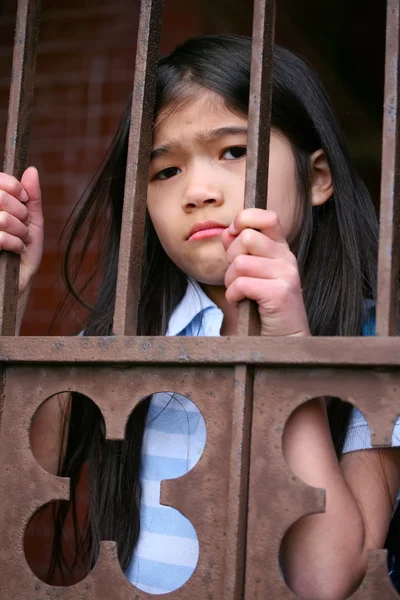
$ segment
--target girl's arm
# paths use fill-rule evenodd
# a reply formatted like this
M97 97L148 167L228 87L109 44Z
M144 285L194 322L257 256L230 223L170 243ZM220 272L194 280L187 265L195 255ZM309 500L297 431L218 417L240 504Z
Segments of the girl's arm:
M288 583L295 593L310 600L343 600L356 589L366 570L369 549L382 548L387 534L395 500L400 486L400 453L398 449L368 450L354 452L344 455L340 465L337 459L331 438L326 412L325 403L322 399L315 399L296 410L287 423L283 439L283 452L289 467L293 473L306 483L326 490L326 512L305 517L294 524L284 541L281 556L283 570Z
M337 459L330 432L324 399L315 399L298 408L288 421L284 432L283 449L289 468L306 484L326 489L326 512L310 515L297 522L286 535L281 554L282 567L287 583L296 594L309 600L344 600L358 585L366 570L368 549L383 547L392 513L394 500L400 483L399 452L393 449L356 452L344 457L341 465ZM278 336L310 336L296 259L290 250L276 214L268 210L248 209L241 212L222 237L229 266L225 276L226 298L230 303L236 303L246 298L257 301L261 324L261 335Z

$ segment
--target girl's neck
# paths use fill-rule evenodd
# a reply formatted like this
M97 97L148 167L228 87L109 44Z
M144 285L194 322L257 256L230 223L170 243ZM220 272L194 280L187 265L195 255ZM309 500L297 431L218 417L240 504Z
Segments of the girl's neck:
M221 335L224 336L235 335L237 327L237 306L228 303L225 296L226 289L225 286L213 286L204 284L201 287L207 295L220 309L223 313L224 317L221 329Z

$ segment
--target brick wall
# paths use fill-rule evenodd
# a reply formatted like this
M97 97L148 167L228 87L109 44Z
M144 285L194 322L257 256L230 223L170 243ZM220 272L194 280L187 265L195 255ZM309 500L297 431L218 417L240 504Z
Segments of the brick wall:
M47 333L57 305L64 294L64 287L60 276L58 248L61 231L72 208L86 187L103 158L121 115L133 82L139 2L130 0L44 0L40 32L29 162L38 168L41 177L45 219L45 240L43 261L36 279L21 333L28 335L43 335ZM16 2L6 0L0 11L0 138L3 144L7 108ZM195 7L181 0L173 0L166 3L162 51L167 51L185 37L199 33L201 21ZM80 323L75 311L71 309L53 329L52 333L73 334Z

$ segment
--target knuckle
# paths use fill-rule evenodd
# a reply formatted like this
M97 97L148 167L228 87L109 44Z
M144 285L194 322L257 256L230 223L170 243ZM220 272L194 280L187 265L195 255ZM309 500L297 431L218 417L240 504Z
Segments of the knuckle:
M253 231L250 229L244 229L241 235L241 239L243 246L247 248L251 245L253 238Z
M11 194L15 191L19 191L21 187L21 183L13 176L3 172L1 172L0 175L0 185L6 188Z
M246 217L247 214L249 209L242 209L236 216L234 220L235 225L241 225Z
M246 279L243 277L238 277L235 281L235 283L236 291L242 294L244 293L246 285Z
M293 253L289 248L289 250L287 254L287 260L289 264L291 264L298 272L298 264L296 256Z
M3 231L0 230L0 248L3 249L6 241L7 239L7 234Z
M286 280L290 289L293 289L298 286L299 282L299 273L297 268L293 265L289 265L287 269L286 278Z
M270 224L270 225L274 227L278 226L279 222L279 218L276 212L274 211L270 211L269 209L268 213Z
M21 183L15 178L16 177L10 176L9 185L10 185L10 189L12 194L19 194L20 191L22 186L21 187Z
M29 211L25 205L23 204L21 204L21 220L24 221L29 218Z
M0 207L4 209L5 208L7 208L8 204L9 204L7 196L7 194L4 189L0 189Z
M233 265L234 263L235 270L238 275L242 275L246 272L247 268L247 263L246 256L244 255L238 255L235 259Z
M277 285L276 284L275 295L276 299L278 303L282 303L286 300L290 293L291 289L291 287L287 279L281 279Z
M290 294L291 294L292 288L290 281L286 277L276 280L274 293L275 299L278 305L285 302Z
M0 211L0 229L4 230L5 229L9 226L9 217L8 213L4 211Z
M231 265L234 259L233 257L232 259L232 250L230 246L226 252L226 259L229 265Z

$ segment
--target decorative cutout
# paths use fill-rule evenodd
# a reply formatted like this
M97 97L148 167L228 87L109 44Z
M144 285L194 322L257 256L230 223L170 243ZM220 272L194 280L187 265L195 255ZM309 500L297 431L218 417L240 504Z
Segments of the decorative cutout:
M371 432L367 421L362 412L350 403L337 398L327 398L327 403L331 432L337 454L343 458L353 452L362 452L362 450L371 449ZM297 528L297 536L301 535L299 527L306 527L306 523L314 519L321 519L323 515L309 514L296 521L285 533L280 548L280 564L283 575L287 575L285 567L284 555L288 552L292 557L297 554L298 560L297 570L304 572L307 559L290 549L289 538ZM388 558L388 570L386 574L386 579L391 576L393 584L398 586L400 579L400 564L395 562L393 554L389 553ZM288 435L288 424L305 405L314 400L310 400L295 409L286 423L282 438L283 454L286 460L289 456L286 436ZM393 430L392 445L400 445L400 420L398 420ZM306 600L307 595L301 593L301 588L289 586L291 576L287 576L285 582L298 597ZM301 464L297 465L299 469L293 468L293 459L291 469L294 475L306 483ZM376 467L369 465L368 456L366 453L365 462L360 460L360 468L365 468L366 472ZM359 490L358 495L363 498L371 487L371 483L365 490ZM391 511L391 502L388 496L388 511ZM357 591L353 589L348 596L349 597ZM362 588L363 582L361 581L358 589ZM398 504L400 497L400 489L397 502ZM370 476L374 479L374 471ZM329 580L327 575L326 580L328 585ZM322 544L327 543L326 538Z
M84 466L80 473L76 472L73 478L76 482L76 504L70 501L50 502L35 513L29 522L24 536L24 549L27 562L36 576L43 581L52 585L71 586L84 579L91 569L86 568L81 564L75 564L77 540L73 522L73 513L75 513L80 532L84 531L88 518L88 491L87 468ZM91 439L89 432L93 434L93 419L98 423L98 433L104 441L105 424L100 409L90 398L82 394L76 395L74 401L79 407L79 412L71 412L71 392L60 392L45 400L40 406L32 418L30 430L30 441L32 453L41 467L52 474L70 477L77 469L74 464L77 457L76 441L80 439L87 449L81 448L81 465L89 449ZM62 562L52 563L52 554L57 545L62 547ZM70 446L67 436L69 427L69 436Z
M204 450L206 441L206 428L204 419L196 405L187 398L179 394L166 392L153 395L150 405L143 445L141 525L141 534L132 560L126 572L128 578L137 588L152 594L160 594L174 591L188 581L195 569L198 561L199 547L196 531L190 521L177 510L160 504L160 485L162 480L181 477L191 470L198 462Z
M160 486L162 480L178 478L186 474L196 465L204 450L206 441L206 427L202 414L192 401L177 393L163 392L152 395L148 410L143 402L136 406L128 420L126 427L126 438L136 443L140 429L140 422L146 421L142 450L142 462L140 479L142 488L140 516L141 532L135 551L125 571L126 577L136 587L152 595L173 592L189 580L196 567L199 555L199 545L196 532L190 521L176 509L160 504ZM90 570L74 566L73 578L65 570L65 577L61 576L59 566L53 565L51 579L49 573L55 513L61 514L65 521L62 546L68 566L74 565L76 542L72 521L72 509L71 502L48 503L32 517L25 535L25 554L30 567L38 578L53 585L74 585L83 579ZM46 447L51 443L57 449L62 449L68 463L73 467L74 456L69 445L61 443L61 434L72 412L69 393L60 393L46 400L40 407L32 420L30 435L32 451L41 467L55 474L59 463L47 456ZM100 446L104 454L119 453L121 460L125 460L120 441L104 440L104 420L97 405L86 396L80 395L78 399L81 413L80 419L72 418L71 435L86 442L89 450L93 432L89 425L94 417L99 424ZM88 492L87 469L84 469L78 485L78 501L75 508L82 531L87 520L87 496ZM53 426L48 438L38 439L37 432L45 419L49 419ZM39 537L41 549L39 557L37 551ZM119 527L117 515L115 527Z

